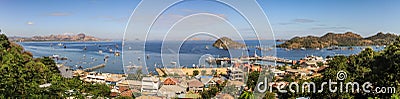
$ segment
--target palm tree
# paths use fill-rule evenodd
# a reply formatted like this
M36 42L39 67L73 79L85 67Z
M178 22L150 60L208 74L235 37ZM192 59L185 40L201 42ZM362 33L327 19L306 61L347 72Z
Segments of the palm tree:
M252 92L246 91L244 91L240 96L238 99L255 99L255 98Z

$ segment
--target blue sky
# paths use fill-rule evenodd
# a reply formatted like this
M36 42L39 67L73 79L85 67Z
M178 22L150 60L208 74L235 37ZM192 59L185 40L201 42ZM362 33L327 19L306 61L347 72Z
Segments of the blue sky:
M130 16L135 7L139 4L140 0L56 0L51 1L15 0L2 0L0 3L0 27L4 33L10 36L22 36L27 37L37 35L62 34L76 34L81 32L101 38L122 39L124 30ZM400 1L396 0L257 0L260 5L268 17L277 39L287 39L296 36L315 35L319 36L329 32L341 32L352 31L360 34L365 37L373 35L378 32L388 32L399 33L400 13ZM223 17L235 24L245 24L243 20L236 12L223 5L208 1L196 0L194 1L180 4L168 10L165 16L171 18L178 16L180 17L200 12L207 12L214 13ZM155 6L157 6L157 2L154 2Z

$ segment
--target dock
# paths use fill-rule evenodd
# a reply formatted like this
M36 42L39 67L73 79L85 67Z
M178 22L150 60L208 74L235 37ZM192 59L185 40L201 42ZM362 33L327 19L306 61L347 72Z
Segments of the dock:
M88 68L83 69L84 71L89 72L94 71L94 70L102 68L106 66L106 64L102 64Z
M244 61L263 61L272 62L283 63L292 64L294 63L292 62L296 60L291 60L282 58L280 58L272 56L266 56L262 57L249 57L233 58L210 58L206 60L208 63L213 64L221 64L221 62L225 62L229 63L233 61L239 61L237 60Z
M170 74L186 75L193 75L193 71L197 70L200 73L205 70L207 75L212 75L213 70L219 74L226 74L227 72L227 68L156 68L157 73L160 75L165 75L166 73L172 75Z

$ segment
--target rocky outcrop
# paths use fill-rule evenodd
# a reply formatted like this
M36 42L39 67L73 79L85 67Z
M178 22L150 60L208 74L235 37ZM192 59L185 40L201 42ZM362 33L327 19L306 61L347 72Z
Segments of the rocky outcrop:
M246 46L247 45L234 41L231 39L227 37L223 37L217 40L213 43L213 47L215 47L221 49L226 49L224 50L230 49L234 49L245 48Z

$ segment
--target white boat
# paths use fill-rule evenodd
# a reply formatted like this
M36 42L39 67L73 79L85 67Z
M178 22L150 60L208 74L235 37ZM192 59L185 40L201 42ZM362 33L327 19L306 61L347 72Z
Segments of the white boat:
M306 48L302 47L301 50L306 50Z
M53 54L51 58L59 58L60 56L56 54Z
M207 46L204 47L208 50L210 48Z
M176 62L172 61L171 64L174 65L178 62Z
M62 46L64 45L60 42L59 44L58 42L58 46Z
M99 50L98 53L101 54L104 52L101 50Z
M138 69L143 68L141 66L131 65L127 66L124 66L128 69Z

